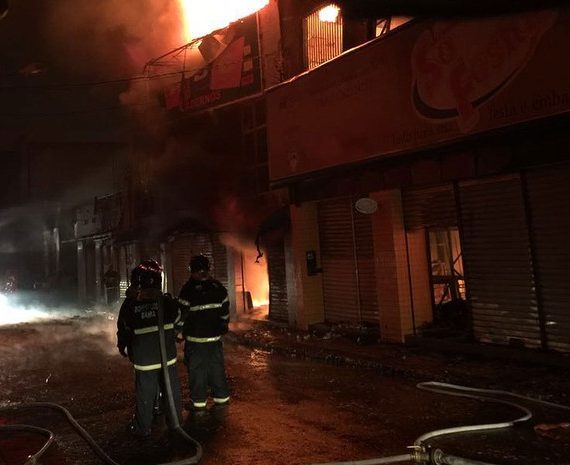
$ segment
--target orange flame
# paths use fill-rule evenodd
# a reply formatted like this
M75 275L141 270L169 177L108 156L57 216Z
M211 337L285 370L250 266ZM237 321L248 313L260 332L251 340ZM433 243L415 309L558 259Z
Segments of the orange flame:
M245 17L258 11L268 4L270 0L179 0L184 22L184 41L189 42L195 38L201 37L215 30L225 27L231 23Z
M241 264L243 267L243 290L251 293L252 302L254 307L260 307L269 305L269 282L267 261L265 255L256 262L258 252L254 244L250 242L246 242L231 234L223 234L219 237L223 243L240 254L243 261ZM236 283L236 287L241 287L240 283Z
M267 262L263 256L256 264L257 250L253 249L247 249L242 252L244 256L244 269L245 287L251 294L253 306L256 307L264 306L269 304L269 288Z

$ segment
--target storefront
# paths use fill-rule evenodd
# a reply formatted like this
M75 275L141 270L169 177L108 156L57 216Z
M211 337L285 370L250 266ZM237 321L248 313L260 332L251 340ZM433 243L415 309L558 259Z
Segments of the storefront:
M566 126L570 109L570 67L565 57L570 31L570 11L562 9L506 17L454 22L436 21L415 22L388 36L362 46L268 92L268 121L270 176L273 186L288 186L294 195L292 231L298 291L307 303L300 306L300 326L322 321L337 322L348 321L379 324L383 340L403 341L408 334L420 334L441 322L484 343L570 351L570 318L565 315L570 296L567 289L569 250L565 234L566 217L562 213L570 200ZM364 194L378 201L378 212L360 217L352 202ZM307 273L306 255L316 251L322 274Z

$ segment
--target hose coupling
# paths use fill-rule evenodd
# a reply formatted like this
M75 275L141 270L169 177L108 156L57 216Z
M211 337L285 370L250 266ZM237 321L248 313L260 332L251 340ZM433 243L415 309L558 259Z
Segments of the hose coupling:
M411 460L416 463L426 464L430 462L431 455L429 449L422 445L415 445L411 446L407 446L409 447Z

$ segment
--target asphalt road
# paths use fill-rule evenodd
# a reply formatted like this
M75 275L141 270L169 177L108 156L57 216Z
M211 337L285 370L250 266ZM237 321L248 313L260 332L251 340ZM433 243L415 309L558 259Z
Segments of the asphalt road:
M234 344L226 344L226 362L232 397L230 405L220 410L212 409L200 416L184 411L184 428L204 446L204 465L247 465L251 464L290 465L367 459L406 453L406 447L424 432L454 426L510 420L520 415L512 408L420 391L408 380L384 377L366 370L275 356ZM47 400L67 407L110 456L120 463L141 465L167 462L193 454L192 448L167 437L163 419L158 417L152 439L143 443L129 437L126 426L132 414L134 398L132 370L127 360L119 356L114 347L114 321L106 315L94 318L0 327L0 406ZM506 431L456 435L438 440L435 444L450 453L498 464L569 464L570 445L537 436L531 426L536 423L562 421L569 415L554 410L534 408L537 416L530 424ZM39 409L0 414L0 424L21 423L45 427L56 432L56 443L44 457L42 464L95 464L102 463L75 433L62 416L55 412ZM0 438L0 464L22 464L27 456L41 447L42 438L26 433L1 433ZM187 377L183 364L179 363L184 402L188 402Z

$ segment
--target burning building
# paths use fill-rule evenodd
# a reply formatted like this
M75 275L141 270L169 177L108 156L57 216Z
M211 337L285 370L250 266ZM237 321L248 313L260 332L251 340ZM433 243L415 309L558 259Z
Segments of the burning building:
M564 206L570 198L566 132L570 75L565 59L570 13L564 8L464 20L437 20L403 17L348 17L339 5L328 2L284 0L229 2L241 10L209 19L206 2L178 1L179 46L147 62L142 76L136 76L121 98L134 121L126 181L121 198L120 220L107 229L75 238L94 251L92 280L111 264L120 275L120 286L126 288L130 269L142 258L156 258L165 266L165 288L176 295L187 277L189 256L201 252L211 257L215 275L233 292L234 313L250 313L255 306L269 318L304 329L320 324L346 325L388 341L400 342L419 336L446 336L489 343L566 351L570 348L570 326L564 313L568 300L566 263L570 253L564 235Z
M264 89L280 82L279 57L279 18L276 2L259 1L229 2L224 9L193 1L180 1L185 44L148 62L145 67L145 87L133 87L124 96L125 103L143 93L157 103L152 114L146 110L136 114L138 123L130 162L131 174L128 190L127 221L117 232L115 240L122 284L126 286L131 265L143 257L158 259L164 266L167 290L176 295L189 276L188 263L192 254L203 253L210 258L215 277L235 293L232 299L234 313L252 313L266 317L268 312L277 319L288 320L286 305L270 305L268 257L274 253L274 234L259 236L259 226L288 202L283 192L269 192ZM276 250L284 257L283 238ZM284 274L279 286L286 290Z
M568 102L568 72L563 57L569 11L561 9L466 20L428 20L405 17L347 18L336 3L271 1L254 14L211 33L169 53L149 62L146 68L152 94L161 98L166 138L141 163L137 194L133 198L148 205L132 216L141 224L162 224L166 210L171 217L156 239L169 271L169 289L175 293L182 283L189 254L202 249L212 256L217 274L235 291L239 312L249 307L247 265L254 262L246 248L235 246L243 240L252 248L255 239L267 263L269 317L305 329L317 324L347 325L378 335L381 340L402 342L415 336L433 334L497 344L567 351L570 347L570 329L563 314L567 295L563 270L568 251L559 214L569 196L564 128Z

